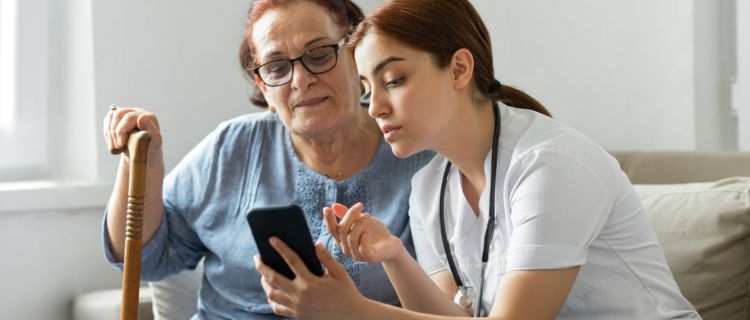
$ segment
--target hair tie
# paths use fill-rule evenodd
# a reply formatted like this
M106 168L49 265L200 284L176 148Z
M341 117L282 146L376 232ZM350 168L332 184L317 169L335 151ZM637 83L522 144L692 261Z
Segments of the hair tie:
M489 85L487 89L489 91L485 94L491 99L494 100L498 100L502 99L501 91L502 87L502 86L499 80L495 79L493 79L491 83Z
M493 79L493 81L489 88L489 91L492 93L498 92L499 93L502 87L502 85L500 81L496 79Z

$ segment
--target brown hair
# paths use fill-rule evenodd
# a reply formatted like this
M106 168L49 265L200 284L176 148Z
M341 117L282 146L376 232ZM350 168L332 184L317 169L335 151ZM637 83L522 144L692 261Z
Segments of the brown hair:
M436 65L440 68L447 67L456 51L462 48L468 49L474 57L474 84L483 99L499 100L509 106L533 110L549 116L548 110L538 101L522 91L500 83L494 76L491 43L489 33L476 10L468 0L391 0L376 9L364 19L353 33L348 44L353 49L367 33L372 32L385 36L402 44L431 54Z
M257 0L252 3L247 15L247 27L244 38L241 44L239 54L240 63L246 76L250 79L254 78L253 68L257 66L255 49L252 43L251 38L253 26L257 19L270 9L281 8L293 3L303 1L311 1L324 8L328 9L334 21L342 27L347 27L351 32L364 17L362 11L356 4L349 0ZM261 107L267 107L268 105L259 89L255 87L249 100L255 105ZM255 86L254 81L250 81L252 86Z

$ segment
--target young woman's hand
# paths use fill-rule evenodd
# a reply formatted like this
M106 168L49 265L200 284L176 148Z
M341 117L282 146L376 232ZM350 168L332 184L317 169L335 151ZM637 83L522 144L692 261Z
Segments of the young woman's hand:
M384 262L393 259L398 253L403 244L399 238L392 235L384 224L369 214L362 212L363 204L357 203L350 208L335 202L331 207L324 207L323 212L328 230L342 249L345 254L359 261L371 263ZM334 215L340 217L341 221L337 222Z
M259 256L255 256L255 267L261 276L261 284L267 296L269 303L275 314L296 319L357 319L357 311L362 309L358 307L367 301L359 292L343 266L339 264L327 250L320 244L315 244L316 254L326 270L323 276L317 276L311 272L297 254L278 238L272 237L269 241L290 267L296 276L292 281L263 263Z

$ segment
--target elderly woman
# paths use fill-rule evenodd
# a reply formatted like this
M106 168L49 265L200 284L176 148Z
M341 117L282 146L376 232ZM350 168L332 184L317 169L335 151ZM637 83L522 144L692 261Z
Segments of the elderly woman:
M398 299L381 265L358 262L344 255L325 227L321 209L334 203L353 205L359 200L364 210L378 213L377 217L413 251L407 215L411 176L432 157L430 152L403 159L393 156L376 123L359 104L361 89L353 59L342 47L347 35L362 18L362 11L350 1L332 0L299 0L293 1L259 0L250 8L246 36L240 51L242 66L258 88L252 100L256 105L268 107L269 111L246 115L224 122L189 153L165 179L162 155L162 142L156 115L137 108L113 109L104 119L104 138L110 148L123 148L128 132L137 129L150 132L154 138L150 146L143 240L142 279L157 280L195 266L204 257L204 274L199 294L198 313L194 318L225 319L276 319L261 286L260 276L253 267L253 257L258 252L244 217L251 208L291 202L302 207L314 240L326 246L344 267L364 296L390 304L398 304ZM104 226L104 237L107 259L118 267L124 255L124 225L127 202L128 153L124 153L121 159L116 183L108 205Z

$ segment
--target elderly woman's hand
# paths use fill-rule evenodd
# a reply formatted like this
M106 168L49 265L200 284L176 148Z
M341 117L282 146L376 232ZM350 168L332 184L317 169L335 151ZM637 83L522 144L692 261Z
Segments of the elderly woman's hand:
M335 203L330 207L324 207L323 212L328 230L342 249L344 253L359 261L371 263L384 262L394 258L398 253L403 244L399 238L392 235L383 223L369 214L362 212L363 205L358 203L349 208L341 204ZM337 222L333 215L340 217L341 221Z
M148 132L151 137L151 141L149 145L149 163L154 163L162 161L162 139L159 124L156 115L141 108L123 107L118 107L112 104L109 111L106 115L103 121L103 134L105 142L112 153L117 153L122 152L126 159L130 156L127 149L128 136L131 132L139 130Z
M263 263L259 256L255 256L255 268L261 276L261 284L267 296L269 303L275 314L296 319L355 319L360 306L366 303L367 299L361 295L344 267L338 263L328 251L320 244L315 244L316 254L326 270L325 274L319 277L309 271L307 267L297 254L282 241L274 236L269 241L274 249L278 251L295 275L294 280L290 280Z

